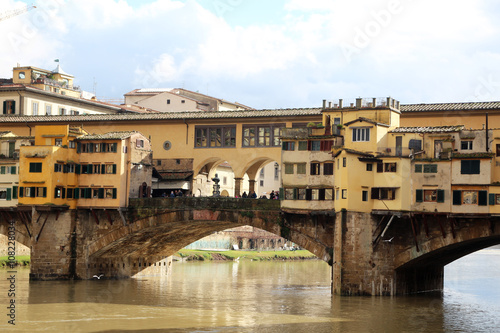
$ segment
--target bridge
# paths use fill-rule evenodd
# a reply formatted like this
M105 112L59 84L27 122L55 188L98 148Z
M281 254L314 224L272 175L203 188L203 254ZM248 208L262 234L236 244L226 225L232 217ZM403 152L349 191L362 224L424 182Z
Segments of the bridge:
M127 210L84 209L74 210L53 206L22 207L1 213L0 233L7 235L10 222L14 226L16 240L32 249L30 280L76 279L90 279L95 274L104 274L109 278L125 278L130 277L172 255L185 246L214 232L245 225L253 226L281 236L310 251L333 267L332 289L338 295L396 295L443 290L443 269L446 264L475 251L500 243L499 217L488 216L472 218L465 215L457 216L430 213L392 212L364 213L347 211L306 213L302 214L281 210L279 200L219 198L168 198L132 199Z

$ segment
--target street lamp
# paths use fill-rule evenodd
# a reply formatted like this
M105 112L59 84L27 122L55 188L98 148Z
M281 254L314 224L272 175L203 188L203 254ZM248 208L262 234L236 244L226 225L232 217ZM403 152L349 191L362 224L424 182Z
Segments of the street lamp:
M215 177L211 179L214 183L213 188L213 197L220 197L220 184L219 186L220 179L218 178L218 174L215 174Z

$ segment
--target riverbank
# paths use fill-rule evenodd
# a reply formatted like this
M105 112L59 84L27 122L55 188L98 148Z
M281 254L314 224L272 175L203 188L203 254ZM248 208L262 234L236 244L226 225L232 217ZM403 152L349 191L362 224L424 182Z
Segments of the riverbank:
M235 250L223 251L197 250L183 249L176 253L178 257L183 261L237 261L241 260L262 261L268 261L277 260L282 261L287 260L312 260L319 259L313 254L306 250L300 250L292 251L288 250L278 251L241 251Z
M26 255L22 256L15 256L15 260L16 266L29 266L30 262L30 257L29 255ZM0 267L7 267L9 264L8 256L0 256Z

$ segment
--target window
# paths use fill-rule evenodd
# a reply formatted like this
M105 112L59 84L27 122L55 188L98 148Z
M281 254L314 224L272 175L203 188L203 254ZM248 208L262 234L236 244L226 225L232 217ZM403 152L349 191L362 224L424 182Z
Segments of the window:
M22 80L23 79L25 79L25 72L19 72L18 74L18 78Z
M101 172L101 165L99 164L94 164L93 166L92 164L93 172L91 173L96 174L100 174Z
M70 188L69 189L68 187L67 192L66 194L68 199L72 199L73 197L74 189Z
M314 141L310 141L310 150L313 151L320 151L321 149L321 141L316 140Z
M62 188L60 187L56 187L55 190L54 194L54 198L62 198Z
M184 104L185 102L185 100L181 100L181 103Z
M281 144L281 128L285 128L285 124L277 124L273 125L243 125L243 140L242 147L279 147Z
M442 203L445 201L444 194L444 190L436 189L430 189L428 190L416 190L416 202L433 202Z
M5 188L0 188L0 200L6 200L7 198L7 189Z
M32 173L41 173L42 171L42 163L30 163L29 172Z
M453 190L453 205L473 205L486 206L488 203L488 195L487 191L458 190Z
M368 201L368 192L367 190L363 190L362 193L362 201Z
M437 190L424 190L423 194L424 196L424 202L436 202L437 200Z
M461 174L480 174L480 160L462 160L461 163Z
M260 186L263 187L264 185L264 180L260 180Z
M36 189L36 197L46 197L47 195L47 188L45 187L37 187L37 188L33 188L34 191Z
M38 102L33 102L32 107L32 114L34 115L38 115L39 106Z
M106 164L105 167L105 173L108 174L116 174L116 164Z
M297 174L306 174L306 163L298 163L297 166Z
M307 192L305 188L300 188L302 189L298 189L297 194L298 192L297 199L300 200L306 200L306 192Z
M15 101L11 100L8 100L3 102L3 114L15 114Z
M342 163L344 168L345 166L346 168L347 161L346 157L343 157Z
M495 197L496 195L496 205L500 205L500 194L496 194Z
M171 101L169 100L171 99L167 99L167 104L170 104Z
M74 149L76 146L75 141L69 141L68 144L69 148Z
M384 172L396 172L396 163L385 163L384 166Z
M61 147L63 144L62 139L55 139L55 146L57 146Z
M236 147L236 126L211 127L202 127L196 126L195 131L195 148L207 148Z
M101 148L102 148L100 143L95 143L94 142L93 147L92 149L94 153L98 153L101 152Z
M373 169L373 164L369 163L367 164L366 165L366 171L372 171Z
M308 147L307 148L308 144L307 141L299 141L298 148L299 151L306 151Z
M437 164L426 164L424 165L423 166L423 173L437 173Z
M353 129L352 141L355 142L366 142L370 141L370 128L353 128L352 131Z
M136 141L136 148L143 148L144 146L144 140L138 139Z
M274 171L274 178L275 180L279 180L279 166L276 162L275 164Z
M329 163L324 163L324 167L323 172L324 175L333 175L333 172L334 168L333 163L327 162Z
M290 188L285 188L285 200L295 200L295 197L296 189Z
M342 189L342 199L347 199L347 189Z
M116 192L117 191L116 188L108 188L106 189L105 190L105 198L108 199L115 199L117 197Z
M282 145L282 150L289 151L294 151L295 149L295 142L283 142Z
M461 150L473 150L473 141L471 140L463 140L465 141L461 141Z
M75 110L70 110L70 115L78 115L81 113L79 111Z
M99 197L99 190L101 189L95 188L93 189L92 190L92 198L94 199L98 199Z
M54 172L63 172L63 165L58 163L57 162L54 166Z
M478 203L478 192L476 191L462 191L462 204L472 204L477 205Z
M294 164L289 163L285 163L285 174L293 174L294 172Z
M415 164L415 173L422 173L423 169L423 168L422 164Z
M496 157L500 157L500 144L497 144L496 147Z
M320 163L316 162L311 162L310 165L310 175L319 175L320 173Z
M46 105L46 110L45 114L48 115L52 115L52 105Z
M223 183L222 181L223 185L227 185L227 178L225 175L223 178Z
M383 188L372 188L371 193L371 199L386 200L394 200L395 198L395 194L396 188L385 188L381 187Z
M333 190L332 188L329 188L325 189L325 200L333 200Z
M59 115L65 115L67 114L67 110L64 108L59 108Z

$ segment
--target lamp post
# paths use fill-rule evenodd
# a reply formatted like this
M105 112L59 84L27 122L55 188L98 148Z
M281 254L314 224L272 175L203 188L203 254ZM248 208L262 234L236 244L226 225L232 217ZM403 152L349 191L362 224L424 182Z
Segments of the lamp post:
M213 197L220 197L220 184L219 186L220 179L218 178L218 174L215 174L215 177L211 179L214 183L213 188Z

